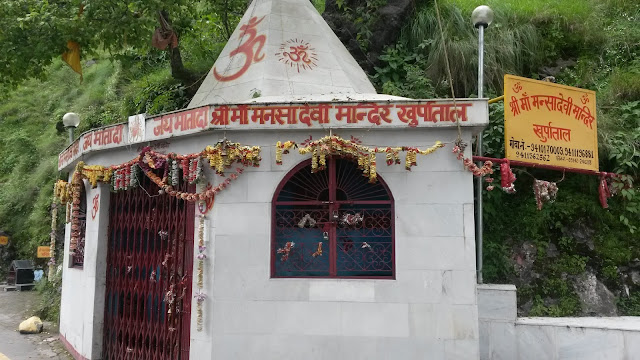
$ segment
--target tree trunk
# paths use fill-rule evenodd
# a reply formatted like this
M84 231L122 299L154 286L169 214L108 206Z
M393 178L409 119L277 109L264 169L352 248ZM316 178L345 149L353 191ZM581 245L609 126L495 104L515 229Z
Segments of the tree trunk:
M195 87L194 94L198 87L194 86L191 86L197 79L195 75L184 66L182 59L178 41L178 46L174 48L170 45L166 48L169 54L170 60L170 65L172 77L190 89L194 89ZM171 21L168 12L163 9L160 13L161 17L171 26ZM162 21L160 18L160 24L162 27Z

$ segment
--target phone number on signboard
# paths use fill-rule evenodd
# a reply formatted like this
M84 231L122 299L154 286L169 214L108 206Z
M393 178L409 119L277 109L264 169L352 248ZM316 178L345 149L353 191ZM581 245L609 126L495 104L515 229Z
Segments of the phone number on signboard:
M546 155L526 152L516 151L516 157L522 159L529 160L533 160L549 162L550 160L550 155Z

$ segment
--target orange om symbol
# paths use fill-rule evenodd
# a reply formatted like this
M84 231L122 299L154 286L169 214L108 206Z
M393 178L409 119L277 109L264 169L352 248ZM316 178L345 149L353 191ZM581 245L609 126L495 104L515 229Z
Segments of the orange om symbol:
M302 61L303 62L307 64L309 64L312 62L308 57L307 51L310 47L303 45L300 45L296 46L291 46L290 48L291 52L283 52L283 55L288 56L291 61L296 62Z
M264 15L262 18L252 17L247 24L242 25L240 29L242 32L240 36L241 40L245 35L249 35L248 39L241 44L234 50L230 52L230 58L240 53L245 55L245 61L242 67L235 73L231 75L225 76L220 75L214 66L213 72L215 77L218 81L231 81L236 79L243 75L246 72L253 62L258 62L264 59L264 54L260 54L261 51L266 41L266 35L260 35L258 37L255 27L264 19ZM257 44L258 46L254 54L254 48Z

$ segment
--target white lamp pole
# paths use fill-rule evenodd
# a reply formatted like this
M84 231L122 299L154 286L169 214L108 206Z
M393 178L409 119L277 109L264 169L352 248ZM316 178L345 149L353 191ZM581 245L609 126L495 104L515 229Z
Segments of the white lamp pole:
M66 113L63 117L63 121L64 127L68 129L69 135L69 143L70 145L73 141L74 135L74 130L79 124L80 120L79 116L75 113L69 112L71 113Z
M483 98L483 88L484 84L483 79L484 43L484 29L490 25L493 20L493 11L488 6L482 5L474 9L471 16L472 23L478 30L478 98ZM477 280L479 284L483 284L483 277L482 273L483 267L483 222L482 211L483 213L482 199L483 181L482 177L477 177L476 182L476 198L477 204L475 217L476 229L476 250L477 272ZM482 156L482 131L478 135L476 147L476 156Z

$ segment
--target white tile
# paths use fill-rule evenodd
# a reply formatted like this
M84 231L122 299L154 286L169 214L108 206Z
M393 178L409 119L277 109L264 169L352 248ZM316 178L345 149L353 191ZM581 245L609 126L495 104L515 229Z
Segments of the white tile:
M270 212L271 208L269 204L250 203L239 203L233 204L230 203L226 204L220 204L216 206L217 210L217 216L214 221L217 230L217 234L222 235L258 234L270 234L271 221Z
M516 338L515 325L511 323L494 322L490 324L490 339L491 347L490 358L494 360L510 360L518 358L517 340Z
M621 331L597 329L571 328L562 328L558 327L556 332L558 359L592 360L619 359L623 359L623 349L624 339Z
M397 272L396 280L378 281L375 284L375 297L377 302L404 303L439 303L442 299L442 272L429 270L403 270Z
M468 271L443 271L443 295L450 303L457 304L477 304L476 296L476 277L475 271L466 270Z
M362 303L361 303L340 303L342 311L341 334L345 336L365 336L388 337L407 337L409 333L408 308L407 304Z
M374 283L368 280L363 281L353 280L317 280L309 282L309 301L328 301L363 302L375 302Z
M445 340L445 359L450 360L466 360L479 359L479 349L477 340Z
M325 335L327 336L339 334L341 327L341 304L336 302L305 302L283 301L276 301L277 309L275 327L274 332L278 334L305 335Z
M474 270L475 268L465 262L463 255L465 246L463 237L441 237L424 236L420 237L404 237L396 240L396 269L426 270Z
M545 359L554 360L558 359L556 348L556 341L555 328L551 326L523 325L516 325L517 352L520 360L534 360Z
M426 206L422 205L396 204L396 234L403 236L463 236L463 209L462 205L447 205L439 204Z
M491 284L482 284L484 285L479 285L477 290L478 296L477 300L478 304L479 318L484 319L502 320L504 321L515 322L517 315L517 306L516 289L514 285L510 290L495 289Z

